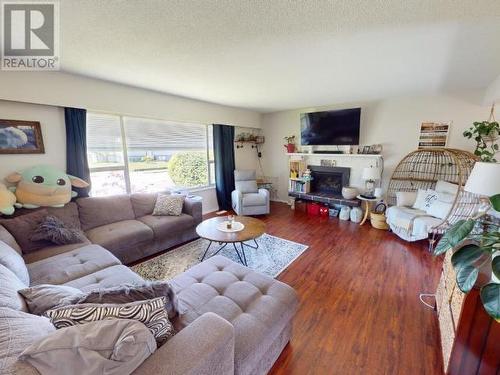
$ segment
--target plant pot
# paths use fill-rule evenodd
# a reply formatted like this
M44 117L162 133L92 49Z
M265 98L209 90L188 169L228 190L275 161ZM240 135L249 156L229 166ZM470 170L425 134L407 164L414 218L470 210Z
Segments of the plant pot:
M481 135L482 140L486 143L491 142L492 142L496 141L499 137L499 132L496 130L487 135Z
M294 153L295 151L295 144L291 144L291 143L284 145L285 149L286 147L287 153Z

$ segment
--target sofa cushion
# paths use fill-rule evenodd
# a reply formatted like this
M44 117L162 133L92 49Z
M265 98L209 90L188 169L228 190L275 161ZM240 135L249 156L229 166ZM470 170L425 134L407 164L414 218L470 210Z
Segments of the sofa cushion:
M135 193L130 195L130 198L135 215L136 218L152 214L156 201L158 193Z
M100 270L77 279L66 282L64 285L70 286L81 290L85 292L90 292L99 289L115 287L125 284L135 284L144 283L144 279L124 265L115 265Z
M78 208L75 202L71 202L63 207L46 207L34 210L22 209L24 213L17 217L0 220L0 222L10 233L14 238L18 245L12 243L12 239L3 240L15 249L20 248L24 254L31 253L45 247L55 245L50 240L34 240L30 237L37 228L42 220L49 216L54 216L62 222L68 227L73 228L77 230L81 229L78 213ZM2 232L0 229L0 239L2 239Z
M243 194L253 193L257 193L258 191L258 187L256 181L257 180L250 180L248 181L239 181L235 184L237 184L237 190L238 190Z
M80 198L76 200L79 208L79 213L81 225L84 231L97 227L109 224L126 220L133 220L135 215L129 195L117 195L109 197L100 197Z
M31 236L41 222L48 214L47 210L43 209L25 214L14 218L0 220L0 224L4 226L14 237L21 248L24 255L25 254L30 253L47 246L53 245L50 241L46 240L32 241Z
M111 251L127 248L142 243L153 240L154 236L152 229L143 223L137 220L125 220L93 228L86 232L86 235L93 244L98 244Z
M62 245L51 245L38 250L32 253L24 255L24 259L26 263L32 263L51 257L71 251L91 244L89 240L85 236L84 242L74 244Z
M298 306L298 301L296 293L291 287L264 275L257 273L222 256L215 256L188 270L171 281L171 285L176 293L179 301L179 310L180 314L177 323L180 327L184 327L206 312L213 312L227 320L235 327L235 373L249 373L249 366L255 366L255 362L262 358L264 352L289 322L292 318Z
M193 217L186 214L182 214L178 216L157 216L149 215L138 218L138 220L145 224L152 229L156 238L171 237L173 233L184 230L195 225L195 221Z
M235 170L234 173L234 177L236 182L243 181L252 180L256 180L256 171L254 170Z
M6 228L1 225L0 226L0 240L4 242L15 250L20 254L22 254L21 248L12 235Z
M30 345L36 341L50 334L56 330L47 318L9 309L10 308L0 307L0 374L14 373L12 367L18 362L18 356ZM29 371L25 366L20 365L21 369ZM17 374L20 372L14 372Z
M115 375L130 374L148 357L156 350L157 345L153 336L147 328L139 322L125 319L117 319L107 321L91 322L84 325L69 327L64 330L59 330L32 344L22 353L21 359L28 362L38 369L41 374L62 375L68 374L68 369L85 369L86 374L100 374Z
M47 207L43 209L46 209L49 215L57 217L59 219L68 226L75 229L81 229L81 226L79 216L78 205L74 202L70 202L62 207Z
M250 193L248 194L244 194L242 199L242 203L243 207L256 206L265 206L267 203L267 198L265 195L257 193Z
M107 250L98 245L88 245L83 247L61 254L32 263L28 264L28 269L31 279L31 285L48 284L63 284L82 277L111 266L121 264L119 260Z
M9 246L4 242L0 240L0 263L14 273L24 284L28 285L30 284L29 273L23 258L16 250Z
M4 266L0 264L0 306L10 308L16 310L28 312L28 309L23 297L17 292L20 290L26 288L27 285L22 282L16 275Z

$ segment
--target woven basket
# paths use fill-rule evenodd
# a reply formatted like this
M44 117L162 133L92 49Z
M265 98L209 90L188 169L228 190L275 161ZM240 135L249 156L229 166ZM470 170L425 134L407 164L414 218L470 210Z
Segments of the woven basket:
M389 229L389 225L386 222L386 218L384 214L376 213L372 212L370 216L371 225L376 229L387 230Z

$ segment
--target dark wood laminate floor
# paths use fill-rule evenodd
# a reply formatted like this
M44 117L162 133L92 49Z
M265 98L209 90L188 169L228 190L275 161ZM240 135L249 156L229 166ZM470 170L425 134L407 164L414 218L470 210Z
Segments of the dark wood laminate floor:
M399 239L391 233L372 228L368 223L361 227L354 223L308 216L304 213L293 211L285 204L272 203L272 214L262 218L267 224L267 233L309 245L309 249L277 278L294 287L300 297L300 307L294 321L293 337L269 374L442 374L438 324L435 313L421 304L418 298L419 293L436 289L441 261L432 257L427 251L426 243L410 244Z

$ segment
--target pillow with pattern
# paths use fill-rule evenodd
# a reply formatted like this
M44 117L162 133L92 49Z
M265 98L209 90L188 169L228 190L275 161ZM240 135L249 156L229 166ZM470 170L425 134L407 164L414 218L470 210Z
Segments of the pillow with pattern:
M173 325L169 320L165 307L166 301L165 297L160 297L154 299L123 304L86 304L65 306L46 311L44 315L49 318L54 326L58 329L96 321L111 319L127 319L139 321L145 325L151 332L159 344L163 343L173 336L175 332Z
M170 195L158 194L155 205L152 215L157 216L177 216L181 215L184 202L186 196L180 195Z
M417 194L417 195L413 208L418 209L423 211L427 211L438 198L438 193L435 191L431 189L424 190L422 189L418 189Z

